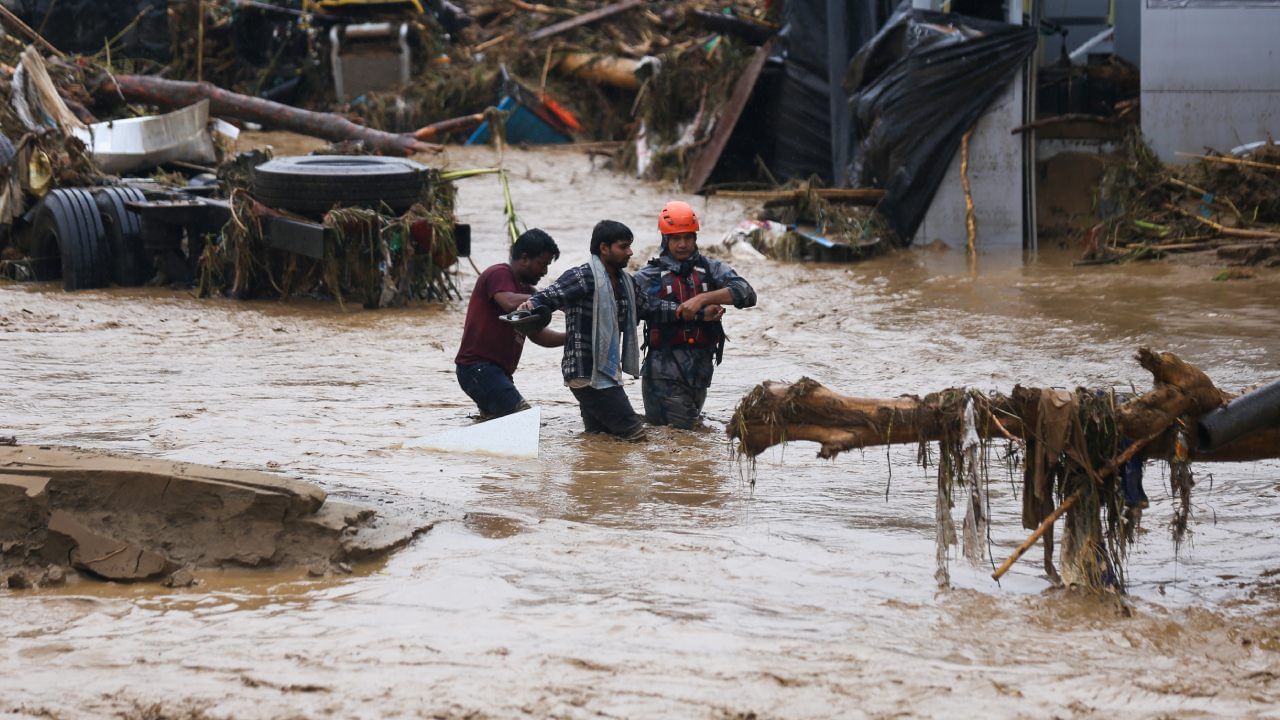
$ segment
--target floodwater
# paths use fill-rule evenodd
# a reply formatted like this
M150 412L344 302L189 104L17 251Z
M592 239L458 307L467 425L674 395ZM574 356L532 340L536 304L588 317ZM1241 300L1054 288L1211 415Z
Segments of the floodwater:
M950 591L934 585L933 479L915 464L915 447L877 448L822 462L804 442L762 455L754 469L732 461L722 428L737 401L758 381L809 376L850 395L887 397L963 385L1008 391L1014 384L1150 386L1131 356L1140 344L1177 352L1230 390L1280 377L1280 277L1211 283L1215 268L1154 264L1079 269L1049 253L1031 262L990 252L971 266L959 252L921 249L856 265L734 263L759 291L760 307L728 313L730 343L707 400L708 430L692 433L658 430L638 446L583 435L575 404L559 378L559 351L528 346L516 382L543 413L540 459L517 461L399 449L405 439L472 423L473 409L455 383L452 364L466 305L344 312L331 303L202 300L161 288L64 293L54 286L0 285L0 433L27 443L86 446L185 461L269 469L315 481L336 497L441 519L432 531L385 561L336 579L248 572L206 573L199 589L81 583L53 591L0 591L0 715L60 717L566 717L820 718L849 717L1280 717L1280 462L1199 467L1192 541L1176 551L1167 530L1172 511L1164 468L1148 466L1146 531L1131 552L1129 605L1050 589L1032 550L999 585L953 552ZM632 182L583 154L512 150L505 158L521 220L552 232L564 253L547 280L586 258L589 227L606 216L636 229L638 259L657 249L652 219L672 188ZM481 267L504 260L500 185L487 175L460 184L459 214L475 225L475 263ZM1024 537L1012 484L994 470L992 548L998 562ZM706 244L742 217L742 205L699 200ZM491 166L492 150L450 150L452 167ZM459 279L468 290L476 274L466 266Z

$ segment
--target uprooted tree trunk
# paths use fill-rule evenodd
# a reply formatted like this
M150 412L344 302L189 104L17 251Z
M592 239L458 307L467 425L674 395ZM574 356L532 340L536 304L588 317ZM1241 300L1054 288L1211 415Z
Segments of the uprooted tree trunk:
M419 152L437 152L442 147L416 139L412 133L396 134L365 127L336 114L309 111L255 97L234 93L207 82L192 82L133 75L115 75L104 80L99 87L98 93L118 94L128 101L168 108L181 108L208 98L212 114L239 119L332 141L357 140L365 142L373 152L404 157Z
M795 383L766 382L751 390L740 404L728 428L728 434L739 442L739 452L752 457L774 445L791 441L812 441L820 444L819 457L831 458L847 450L879 445L941 440L955 413L954 402L966 393L963 389L949 389L922 397L906 396L890 399L857 398L839 394L806 377ZM1154 374L1155 388L1116 407L1116 419L1121 436L1134 442L1168 429L1177 418L1195 418L1229 401L1233 396L1218 390L1204 372L1169 353L1156 353L1143 347L1136 356L1140 364ZM979 421L978 433L985 438L1024 438L1037 420L1041 390L1016 386L1010 396L995 394L983 396L988 413L987 422ZM1248 461L1280 457L1280 428L1270 428L1247 436L1214 452L1200 453L1192 446L1190 459L1201 461ZM1161 457L1173 452L1172 433L1151 442L1147 457Z
M953 388L921 397L874 399L843 396L806 377L793 384L765 382L743 398L727 430L743 455L754 456L776 444L800 440L820 443L819 457L831 458L847 450L887 444L920 443L922 464L932 462L926 443L938 442L938 581L948 584L945 545L955 540L950 514L954 487L968 488L966 530L986 522L985 444L1002 438L1023 445L1022 523L1035 531L993 575L997 580L1037 539L1045 539L1045 571L1054 583L1060 580L1053 562L1053 522L1065 514L1063 558L1068 580L1092 587L1124 587L1124 562L1145 497L1141 484L1141 460L1164 459L1171 465L1170 481L1179 502L1172 525L1175 541L1182 541L1190 514L1191 461L1243 461L1280 457L1280 427L1265 427L1211 452L1196 450L1196 419L1231 400L1199 369L1171 354L1140 348L1136 360L1154 375L1154 389L1124 402L1114 393L1081 388L1074 391L1017 387L1008 395Z

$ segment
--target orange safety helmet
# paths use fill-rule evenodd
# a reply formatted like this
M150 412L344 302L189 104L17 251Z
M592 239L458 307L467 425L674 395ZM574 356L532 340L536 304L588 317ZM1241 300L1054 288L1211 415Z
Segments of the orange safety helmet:
M662 208L658 223L658 229L662 235L679 234L700 231L700 226L697 214L689 204L681 201L670 201Z

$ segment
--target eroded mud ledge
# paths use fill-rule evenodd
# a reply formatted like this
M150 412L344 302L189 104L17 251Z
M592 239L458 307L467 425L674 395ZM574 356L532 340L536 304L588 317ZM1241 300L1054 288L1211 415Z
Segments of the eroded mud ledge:
M368 508L326 500L326 493L310 483L259 472L122 456L71 448L0 446L0 577L10 588L59 582L67 571L75 570L88 577L119 581L168 580L176 584L188 584L192 569L236 567L280 568L305 566L319 573L352 561L375 558L399 548L435 524L431 517L388 518Z

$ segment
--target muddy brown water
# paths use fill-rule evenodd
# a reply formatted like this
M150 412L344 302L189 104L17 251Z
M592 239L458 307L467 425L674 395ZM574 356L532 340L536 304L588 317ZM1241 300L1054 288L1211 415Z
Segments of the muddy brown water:
M1031 553L999 585L952 553L953 590L937 591L933 579L933 482L910 447L880 448L821 462L806 443L762 454L754 473L731 460L722 428L740 397L759 380L811 377L851 395L890 396L962 385L1007 390L1015 384L1149 386L1131 355L1140 344L1175 351L1231 390L1280 377L1280 277L1212 283L1214 269L1158 263L1073 270L1066 256L987 253L971 266L961 253L920 249L854 266L735 262L760 292L760 306L726 318L731 341L707 401L708 430L692 433L657 430L640 446L583 436L575 404L558 376L559 351L528 347L517 384L544 411L539 460L517 461L399 449L405 439L472 423L473 409L455 383L452 364L466 305L341 312L333 303L202 300L160 288L66 293L53 286L0 284L0 433L28 442L87 446L179 460L275 470L314 481L339 498L444 518L434 530L388 560L338 579L249 572L209 573L199 589L79 583L58 590L1 591L0 714L93 717L134 714L228 717L999 717L1274 717L1280 696L1280 561L1276 557L1280 462L1199 467L1193 541L1176 551L1167 532L1171 506L1164 467L1148 465L1146 531L1131 552L1131 613L1113 603L1051 590ZM547 280L586 258L589 227L603 216L622 220L638 231L638 259L657 248L652 218L672 189L629 181L581 154L511 150L505 157L520 218L553 233L564 253ZM459 211L475 228L475 262L482 268L504 258L499 183L490 175L460 183ZM996 470L992 488L994 553L1001 560L1022 537L1012 484ZM699 200L707 243L740 219L742 205ZM450 150L451 167L487 167L497 160L489 149Z

